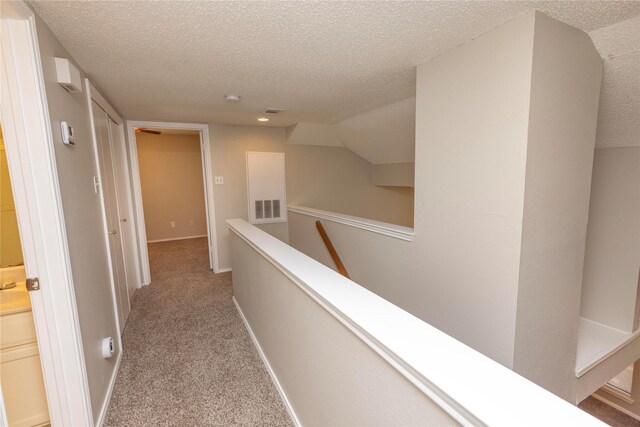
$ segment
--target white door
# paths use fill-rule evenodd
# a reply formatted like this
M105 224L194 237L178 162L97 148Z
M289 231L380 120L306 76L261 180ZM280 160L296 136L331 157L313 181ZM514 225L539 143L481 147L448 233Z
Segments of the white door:
M92 106L95 126L96 140L98 147L99 164L101 179L101 189L103 193L106 215L107 231L109 235L108 241L117 300L120 330L122 334L130 310L130 306L121 234L121 225L118 209L112 145L110 138L109 116L93 101Z
M124 137L123 123L118 125L108 117L109 125L111 149L113 156L113 167L116 189L116 194L120 223L120 234L123 250L126 279L128 290L129 300L131 301L139 283L137 259L138 255L135 250L136 246L135 237L133 230L134 219L131 215L132 209L130 194L129 174Z

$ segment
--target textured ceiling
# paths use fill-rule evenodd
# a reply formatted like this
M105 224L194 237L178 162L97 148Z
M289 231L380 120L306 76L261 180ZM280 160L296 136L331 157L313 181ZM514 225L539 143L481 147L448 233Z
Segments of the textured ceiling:
M415 95L415 65L534 8L588 32L640 14L640 2L557 1L485 2L480 1L382 2L314 2L238 1L229 2L57 1L30 1L32 5L99 88L110 98L116 108L127 118L239 124L257 124L256 119L268 106L287 109L267 123L272 126L287 126L297 122L336 123L353 116ZM241 94L243 100L237 104L224 103L223 95L230 92Z
M614 25L594 31L590 33L593 42L604 60L604 68L599 109L596 143L596 147L615 147L640 146L640 15Z

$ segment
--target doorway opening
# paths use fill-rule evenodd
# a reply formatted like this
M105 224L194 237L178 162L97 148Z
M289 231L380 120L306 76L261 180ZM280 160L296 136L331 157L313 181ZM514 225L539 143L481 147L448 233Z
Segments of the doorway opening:
M18 221L1 125L0 126L0 286L0 323L7 326L0 335L0 381L8 425L36 426L47 424L50 420L43 374L30 297L26 285L26 277L21 239L19 234ZM29 396L29 404L25 406L25 396Z
M135 205L140 243L140 253L143 275L143 283L148 284L153 280L149 260L149 247L183 243L205 245L208 249L209 268L217 272L217 264L210 150L207 125L176 124L153 122L128 122Z

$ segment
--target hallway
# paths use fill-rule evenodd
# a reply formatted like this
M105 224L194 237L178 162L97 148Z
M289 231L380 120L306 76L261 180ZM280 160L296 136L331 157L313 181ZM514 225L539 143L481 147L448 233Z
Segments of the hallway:
M123 337L124 352L113 394L105 422L106 426L199 425L292 425L289 416L232 302L231 273L215 274L208 269L207 238L201 238L149 244L152 284L137 291Z

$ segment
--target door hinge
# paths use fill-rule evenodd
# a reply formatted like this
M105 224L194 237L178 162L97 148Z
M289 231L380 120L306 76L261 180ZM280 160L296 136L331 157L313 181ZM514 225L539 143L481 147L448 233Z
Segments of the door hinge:
M26 281L26 288L28 292L40 290L39 278L35 277L36 278L27 278Z

